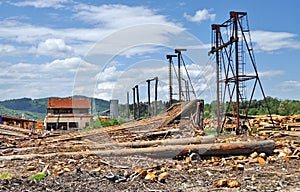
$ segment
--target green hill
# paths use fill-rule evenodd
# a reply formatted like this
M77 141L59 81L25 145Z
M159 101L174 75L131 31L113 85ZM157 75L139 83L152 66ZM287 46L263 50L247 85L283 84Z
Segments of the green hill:
M19 99L14 99L2 101L0 101L0 115L4 115L16 117L21 117L23 113L27 119L39 120L44 119L47 114L47 110L48 98L35 99L27 98L21 98ZM100 112L109 109L109 102L105 100L95 98L91 100L94 102L96 112Z

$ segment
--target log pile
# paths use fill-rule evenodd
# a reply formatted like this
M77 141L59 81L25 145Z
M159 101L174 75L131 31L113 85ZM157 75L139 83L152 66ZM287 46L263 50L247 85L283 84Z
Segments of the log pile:
M300 113L295 115L288 116L272 115L272 118L268 115L253 116L249 117L245 123L250 129L255 130L261 131L262 130L277 130L296 131L300 131ZM226 116L224 122L224 126L226 130L234 130L235 126L235 122L234 117ZM208 119L209 120L206 120L208 127L216 127L216 122L212 120Z
M3 148L10 148L10 150L2 152L1 160L10 159L30 159L38 157L47 157L64 155L71 156L77 155L80 150L80 154L89 155L94 154L102 156L119 156L144 155L154 157L170 158L187 156L191 153L196 153L201 156L239 154L247 155L255 151L271 154L276 144L271 140L250 142L250 143L239 141L231 143L216 143L215 136L204 136L203 130L196 125L195 114L198 108L199 100L174 105L164 113L151 118L126 123L116 126L80 132L75 132L54 136L45 132L44 133L33 130L26 130L13 128L6 126L0 126L2 135L6 135L13 136L13 144L3 140L4 145Z

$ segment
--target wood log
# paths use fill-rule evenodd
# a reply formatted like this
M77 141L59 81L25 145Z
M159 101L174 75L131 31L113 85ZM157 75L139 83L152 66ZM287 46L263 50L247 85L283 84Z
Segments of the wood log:
M100 149L114 147L119 147L123 148L125 147L138 148L142 148L154 146L158 146L177 145L181 145L198 144L202 144L213 143L215 140L215 136L197 136L199 137L188 138L172 139L160 140L144 141L130 142L116 143L100 144L96 144L94 143L91 147L91 148L96 149Z
M11 136L23 138L27 138L28 136L21 133L20 133L13 131L5 130L1 130L0 133L0 135Z
M19 160L26 159L41 158L59 156L89 155L110 156L127 156L138 155L147 156L155 158L173 158L177 156L181 156L186 155L192 152L197 153L201 156L220 156L224 155L228 156L235 155L247 155L253 152L261 153L272 154L275 147L275 142L272 140L263 140L265 141L247 142L225 143L202 144L196 145L173 145L157 147L147 148L124 149L108 150L95 150L76 152L63 152L43 154L14 155L8 156L0 156L0 160Z

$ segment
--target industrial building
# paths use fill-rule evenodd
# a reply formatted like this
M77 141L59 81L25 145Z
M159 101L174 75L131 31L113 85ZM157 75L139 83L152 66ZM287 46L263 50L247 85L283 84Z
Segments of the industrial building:
M0 124L7 125L11 126L18 127L26 129L31 129L35 128L36 122L37 121L29 120L24 118L20 118L8 116L4 116L0 115Z
M47 115L45 119L46 127L47 130L53 130L60 129L64 130L77 129L81 129L86 127L89 126L92 120L91 110L90 99L88 98L49 98L48 100Z

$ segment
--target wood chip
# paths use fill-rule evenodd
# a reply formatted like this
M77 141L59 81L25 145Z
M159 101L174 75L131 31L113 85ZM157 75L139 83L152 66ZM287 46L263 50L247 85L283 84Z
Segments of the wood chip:
M258 158L258 163L262 165L265 165L266 163L267 162L263 159L265 158L259 157Z
M241 185L241 183L239 181L235 180L227 180L227 186L231 188L238 187L242 186Z
M34 171L36 169L35 166L26 166L26 170L29 171Z

